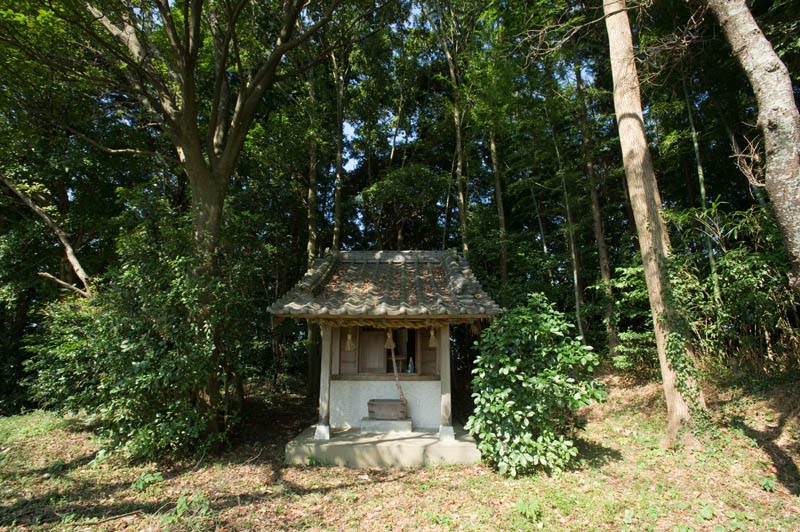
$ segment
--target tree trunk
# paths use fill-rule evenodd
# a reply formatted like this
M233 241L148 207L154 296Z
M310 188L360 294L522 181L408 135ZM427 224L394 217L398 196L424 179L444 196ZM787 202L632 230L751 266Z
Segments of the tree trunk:
M561 174L561 182L565 209L567 228L567 239L570 256L570 261L572 266L573 288L577 329L582 343L586 342L583 323L582 310L583 297L582 294L582 287L580 283L580 268L579 257L576 243L573 218L563 170L562 168L559 173Z
M506 284L508 276L508 253L507 230L503 197L503 179L496 142L496 137L494 129L491 129L489 138L490 144L490 152L493 171L495 178L495 198L498 215L498 221L500 236L500 262L501 282Z
M189 178L192 197L193 219L193 238L200 263L200 267L210 272L213 267L213 258L216 252L220 237L224 200L228 186L229 177L218 177L205 168L189 169L187 163L187 174Z
M439 40L447 62L449 75L453 93L452 99L455 136L455 165L456 201L459 214L459 226L462 242L462 250L465 254L469 249L467 233L468 207L468 196L466 178L466 165L463 144L463 128L465 115L462 99L462 70L457 53L460 43L456 40L463 37L458 30L454 15L451 10L448 28L444 27L444 17L441 13L437 13L438 23L434 22L432 24ZM448 43L448 34L451 41L452 45ZM423 7L426 16L430 17Z
M674 312L670 305L669 294L670 288L666 268L666 262L669 250L668 237L661 213L661 201L645 133L638 78L635 62L631 30L627 14L625 0L604 0L605 20L609 43L614 91L614 102L624 166L637 231L654 326L657 349L667 407L668 426L664 444L674 445L682 425L692 419L687 401L677 387L677 374L667 357L667 344L674 322Z
M705 185L704 170L701 159L698 135L695 125L692 108L693 106L685 79L682 79L682 86L684 94L685 103L687 107L687 114L695 159L701 208L704 216L708 208ZM720 285L711 237L704 230L703 238L707 256L713 288L714 298L717 305L720 305L722 301Z
M754 91L758 108L758 123L764 135L766 160L765 167L765 184L791 258L793 271L790 275L790 282L795 289L800 289L800 116L794 97L791 79L787 69L757 25L745 0L707 0L708 9L716 16L735 57L744 70Z
M342 70L343 66L338 64L335 51L331 52L332 66L336 89L336 129L335 178L334 201L334 222L332 248L334 250L339 250L341 246L342 220L342 192L344 175L343 162L344 91L345 78L345 74Z
M580 266L574 231L574 225L564 172L563 162L555 133L554 126L549 117L546 104L544 108L546 118L558 164L557 171L560 177L562 192L564 203L567 231L567 245L569 250L573 281L573 289L575 308L576 323L581 342L585 343L585 338L581 306L583 302L582 288L580 284Z
M604 231L598 188L593 163L588 112L584 96L585 91L579 65L575 68L576 84L576 92L578 99L582 136L582 147L585 171L588 183L590 194L594 236L597 244L600 274L607 300L604 309L604 319L606 331L608 354L613 355L619 343L618 335L614 321L614 295L611 283L611 271Z
M452 190L451 192L452 183L449 182L446 194L445 203L443 210L443 219L442 240L441 249L446 251L447 247L447 238L448 234L449 222L451 215L451 202Z
M453 113L455 132L455 138L456 162L455 171L456 191L459 220L459 228L462 240L462 250L465 254L469 249L467 233L467 210L468 202L467 187L464 172L465 165L462 133L463 119L463 112L460 107L458 101L454 101Z
M307 229L308 233L307 248L307 268L311 267L317 255L317 227L316 223L317 197L317 175L319 159L317 140L312 138L309 153L309 167L307 197L306 205L307 209ZM319 388L320 367L321 361L320 356L320 329L318 324L307 322L307 329L308 340L307 347L307 398L310 404L316 404L318 400ZM313 100L313 86L311 96Z
M211 307L213 295L208 289L209 282L217 273L218 267L216 257L221 232L223 205L229 178L215 175L203 165L187 161L186 165L192 196L193 220L193 236L197 261L193 273L194 281L201 289L198 295L198 313L195 317L200 331L212 325ZM223 354L219 346L219 331L214 330L211 334L214 341L208 363L210 369L206 375L206 384L198 392L200 403L208 412L209 419L206 431L210 434L219 434L224 430L223 405L223 392L219 377L220 371L223 365Z
M397 138L402 123L402 119L404 107L404 94L401 92L398 105L397 114L395 118L395 125L392 136L391 143L388 166L391 167L392 165L396 149Z
M316 223L317 209L317 172L319 160L318 151L318 146L316 140L312 138L309 154L309 168L306 203L307 217L306 216L308 237L306 250L307 262L307 267L310 268L317 254L317 227Z
M546 240L544 229L543 220L541 214L537 197L532 183L530 187L534 208L534 210L539 230L539 232L543 253L546 256L549 252L547 245Z

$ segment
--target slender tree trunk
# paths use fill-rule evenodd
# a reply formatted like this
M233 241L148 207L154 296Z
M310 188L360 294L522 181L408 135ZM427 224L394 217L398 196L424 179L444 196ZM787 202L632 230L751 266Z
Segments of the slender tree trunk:
M575 236L574 225L563 169L560 171L561 177L561 182L565 209L567 228L567 237L570 256L570 261L572 265L573 287L576 319L577 329L583 343L586 342L583 323L582 310L583 297L582 294L582 287L580 281L580 268Z
M443 214L444 220L443 219L442 240L441 249L443 250L447 249L447 238L449 226L449 222L451 214L451 198L452 194L451 187L451 183L448 184L445 203L443 210Z
M469 249L467 231L468 211L468 196L466 178L466 164L463 143L463 129L465 113L462 103L462 70L457 53L459 46L459 38L463 37L458 30L454 13L449 10L448 28L444 27L446 17L440 12L441 5L436 5L436 17L431 17L423 6L423 12L432 21L432 25L439 40L447 62L449 76L453 91L453 116L455 135L455 165L456 201L459 214L459 226L462 242L462 250L465 254Z
M31 301L27 293L23 292L16 297L14 318L12 330L16 339L21 339L25 328L28 323L28 315Z
M307 217L306 215L308 237L306 249L307 265L310 268L317 254L317 173L319 161L317 140L313 139L309 148L309 164L308 185L306 197L306 201Z
M404 240L404 225L401 219L397 225L396 238L396 249L403 250L405 245Z
M582 312L582 305L583 301L582 288L580 282L580 269L579 256L575 238L574 225L569 198L567 190L563 163L555 134L554 127L549 117L546 105L545 108L545 114L558 163L558 167L557 171L560 177L566 218L567 230L567 243L570 256L570 260L573 280L573 289L577 330L584 344L585 340Z
M458 102L454 101L453 115L455 131L456 166L455 169L456 193L459 219L459 229L461 234L462 244L462 251L466 253L469 249L467 233L467 227L468 215L467 211L468 205L468 201L467 186L465 176L465 166L462 134L463 120L463 113Z
M667 356L667 344L674 322L674 311L670 305L669 293L670 289L666 266L669 249L668 237L661 213L661 201L650 154L646 139L637 72L635 64L632 35L624 0L604 0L605 20L609 43L614 91L614 101L625 172L638 235L654 326L659 361L667 406L668 427L664 444L674 445L682 425L691 420L689 405L677 386L677 375Z
M391 143L391 148L389 158L389 165L391 168L394 159L396 148L397 138L401 126L404 107L404 94L401 93L399 100L396 118L395 126L393 132Z
M546 240L543 223L543 221L539 207L539 203L532 184L531 183L530 187L534 208L534 210L539 230L540 237L542 246L543 254L547 255L549 252L547 245Z
M311 267L317 254L317 175L319 159L317 140L312 138L309 151L309 170L306 208L307 206L307 228L308 232L307 249L307 267ZM307 398L312 405L318 401L321 363L320 356L320 326L308 321L307 326L308 341L307 346ZM313 87L310 98L314 99Z
M708 9L716 16L735 57L744 70L754 91L758 107L758 122L764 136L766 160L765 169L765 183L792 262L792 272L790 282L794 288L800 290L800 118L788 70L759 28L745 0L707 0Z
M508 278L508 252L507 229L504 204L503 195L503 178L501 166L499 159L496 141L496 135L493 127L490 131L490 152L493 171L495 178L495 198L498 215L498 222L500 234L500 253L501 251L500 263L501 279L502 283L506 283Z
M705 216L708 207L705 184L704 171L701 158L697 131L695 125L694 118L692 110L693 106L685 79L682 79L682 86L687 109L687 113L696 165L701 208ZM715 302L720 305L722 301L720 285L711 237L704 231L703 236L712 282Z
M598 247L598 260L601 277L607 301L604 310L604 318L609 356L613 355L619 344L618 336L614 320L614 307L615 301L613 289L611 285L611 271L607 245L605 241L604 227L599 196L599 186L596 179L592 155L589 119L585 98L585 92L580 67L578 65L575 69L576 83L576 91L578 98L582 135L582 147L585 171L588 183L590 194L594 236Z
M336 53L331 51L332 66L336 89L336 131L335 178L334 201L334 222L332 248L339 251L341 245L342 221L342 192L344 175L343 162L344 91L345 79L344 66L338 64Z

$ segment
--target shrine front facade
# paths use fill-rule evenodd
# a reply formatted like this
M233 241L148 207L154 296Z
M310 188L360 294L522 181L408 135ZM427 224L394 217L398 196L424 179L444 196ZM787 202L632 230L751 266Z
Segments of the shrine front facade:
M314 440L329 440L335 431L348 431L400 433L435 432L440 440L454 440L451 404L450 325L486 320L501 310L482 289L472 273L465 259L453 251L380 251L376 252L330 252L316 261L299 283L269 309L278 318L301 318L320 326L321 351L319 420L314 430Z

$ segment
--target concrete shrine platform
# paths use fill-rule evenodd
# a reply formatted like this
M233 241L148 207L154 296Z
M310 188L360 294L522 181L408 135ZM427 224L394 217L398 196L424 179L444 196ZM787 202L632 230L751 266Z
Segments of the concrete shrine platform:
M421 430L405 433L363 433L357 429L331 431L330 440L314 440L315 426L308 428L287 444L285 450L285 459L288 464L301 465L332 465L359 468L407 467L414 468L436 465L474 464L480 462L481 456L474 440L461 426L455 425L455 440L440 440L436 430Z

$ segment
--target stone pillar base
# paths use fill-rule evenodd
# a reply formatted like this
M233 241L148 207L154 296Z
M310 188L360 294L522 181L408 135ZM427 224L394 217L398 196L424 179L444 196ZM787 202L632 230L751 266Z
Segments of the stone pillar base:
M328 425L318 424L315 431L314 438L316 440L330 440L330 428Z
M438 433L440 441L455 441L455 435L454 431L453 426L449 425L441 425L439 429L439 433Z

